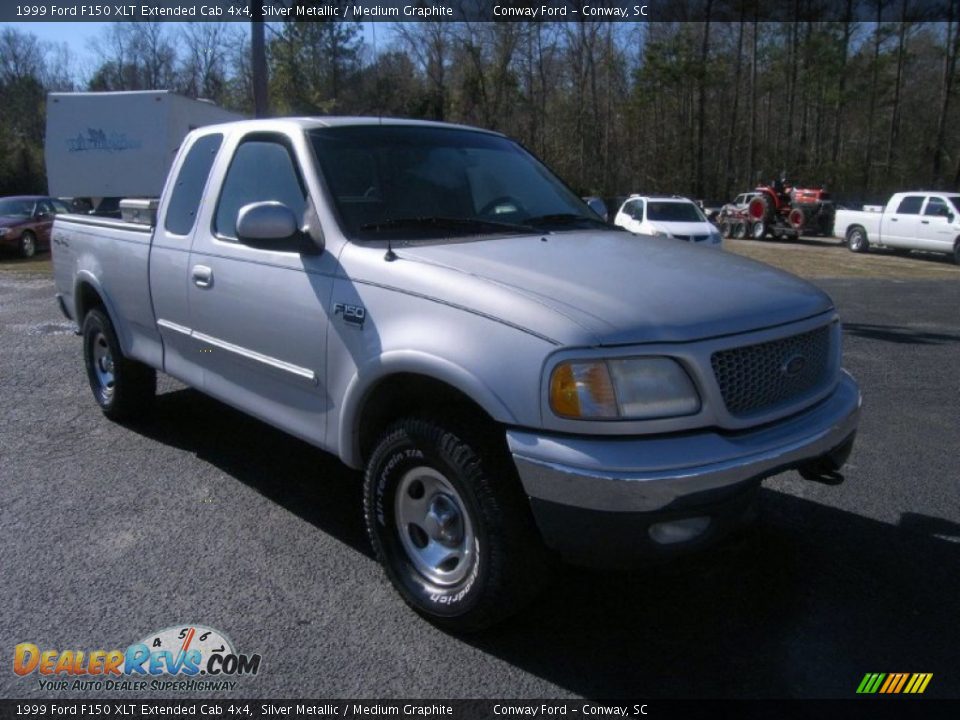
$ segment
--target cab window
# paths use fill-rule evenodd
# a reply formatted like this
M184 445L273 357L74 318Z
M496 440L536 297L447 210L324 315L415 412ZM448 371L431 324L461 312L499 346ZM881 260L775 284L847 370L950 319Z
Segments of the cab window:
M165 227L167 232L178 235L188 235L193 227L207 178L223 138L222 134L210 134L198 138L190 148L178 174L166 212Z
M924 201L924 196L907 196L901 201L896 214L908 214L917 215L919 214Z
M285 142L280 138L256 137L245 141L237 148L223 183L215 218L214 230L219 237L236 240L236 221L240 209L251 203L274 201L282 203L292 210L296 218L302 218L306 208L306 193L293 157Z
M950 215L950 211L946 203L942 198L936 197L931 197L928 201L923 213L924 216L946 217Z

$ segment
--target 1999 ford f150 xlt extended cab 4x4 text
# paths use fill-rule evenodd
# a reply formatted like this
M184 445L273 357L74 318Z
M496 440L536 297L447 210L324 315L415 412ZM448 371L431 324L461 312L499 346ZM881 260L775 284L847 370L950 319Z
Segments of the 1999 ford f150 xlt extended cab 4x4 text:
M850 453L859 418L860 392L841 366L841 328L831 299L804 281L755 262L664 238L641 239L603 222L553 174L516 143L494 132L427 122L348 118L244 121L194 130L180 147L152 226L86 217L58 217L53 231L55 275L62 309L82 329L84 361L95 398L108 417L124 420L149 409L158 370L332 453L364 472L364 511L371 540L390 580L410 606L445 628L480 629L515 611L531 598L554 556L598 564L620 564L700 545L717 538L748 514L762 478L794 467L811 479L835 475Z

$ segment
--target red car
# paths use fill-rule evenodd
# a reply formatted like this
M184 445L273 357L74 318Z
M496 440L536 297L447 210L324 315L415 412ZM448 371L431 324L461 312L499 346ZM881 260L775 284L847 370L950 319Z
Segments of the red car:
M70 212L68 206L60 200L44 196L16 196L0 198L0 247L9 247L16 248L22 257L31 257L41 250L49 250L51 229L55 214Z

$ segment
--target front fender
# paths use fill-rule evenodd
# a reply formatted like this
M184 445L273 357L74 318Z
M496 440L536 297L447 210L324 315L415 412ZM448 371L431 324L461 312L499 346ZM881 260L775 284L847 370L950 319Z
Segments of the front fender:
M506 424L516 424L516 418L504 401L490 385L466 369L444 358L421 351L411 350L394 350L369 360L357 369L346 388L339 420L338 441L341 459L349 466L359 468L362 462L359 445L359 423L365 401L373 388L385 378L399 374L417 374L442 382L454 388L475 402L496 421Z

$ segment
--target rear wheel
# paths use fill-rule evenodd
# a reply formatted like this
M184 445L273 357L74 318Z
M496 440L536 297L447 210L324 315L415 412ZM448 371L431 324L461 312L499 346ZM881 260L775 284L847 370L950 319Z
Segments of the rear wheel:
M866 232L863 228L855 227L849 230L847 234L847 245L849 250L855 253L864 253L868 251L869 247L869 243Z
M960 266L960 239L958 239L955 244L952 257L955 264Z
M479 631L519 611L535 596L545 576L546 555L512 464L501 448L464 428L474 425L410 418L397 422L381 438L368 463L364 484L364 508L368 532L378 558L395 588L412 608L435 624L451 631Z
M721 235L725 238L729 238L733 236L733 225L727 221L722 221L720 228Z
M747 224L743 222L736 222L733 227L733 237L740 239L744 239L747 235Z
M22 258L31 258L36 254L37 250L36 236L30 231L24 231L21 236L19 243L19 252Z
M123 356L113 325L106 314L97 308L87 313L83 323L83 338L84 358L89 382L95 399L105 415L112 420L118 421L134 419L147 413L152 405L156 389L156 373L154 369Z

